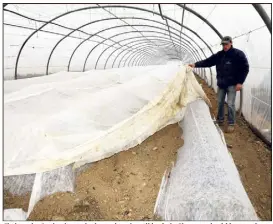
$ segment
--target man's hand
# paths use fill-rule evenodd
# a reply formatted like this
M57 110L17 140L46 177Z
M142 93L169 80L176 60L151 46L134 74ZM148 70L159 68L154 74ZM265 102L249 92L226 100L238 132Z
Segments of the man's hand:
M195 64L189 64L190 67L195 68Z
M236 91L240 91L242 88L242 84L237 84L236 87Z

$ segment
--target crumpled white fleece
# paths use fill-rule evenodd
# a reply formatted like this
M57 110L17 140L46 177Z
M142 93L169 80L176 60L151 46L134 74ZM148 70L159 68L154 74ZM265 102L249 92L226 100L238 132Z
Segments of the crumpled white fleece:
M5 175L15 175L31 173L44 172L71 164L75 163L74 167L78 167L82 165L100 160L111 156L121 151L126 150L143 142L144 140L169 124L176 123L183 119L187 104L201 98L210 106L211 105L202 88L197 81L190 67L180 65L176 71L177 73L160 94L143 107L137 112L131 116L99 134L96 137L75 146L68 148L53 157L47 157L46 154L52 154L58 146L53 143L42 151L42 156L35 158L31 162L26 162L17 164L18 160L10 161L5 161ZM51 141L51 136L44 136L47 143ZM69 138L73 141L73 134ZM38 135L40 133L33 133Z

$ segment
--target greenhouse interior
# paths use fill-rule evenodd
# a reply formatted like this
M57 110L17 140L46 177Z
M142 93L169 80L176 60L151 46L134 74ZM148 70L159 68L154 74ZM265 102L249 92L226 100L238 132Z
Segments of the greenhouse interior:
M62 4L13 4L3 3L3 133L3 220L8 221L96 221L101 220L144 221L217 221L221 220L236 221L272 221L272 158L271 149L272 137L271 81L272 43L271 4L203 4L198 3L156 4ZM226 87L220 83L226 79Z

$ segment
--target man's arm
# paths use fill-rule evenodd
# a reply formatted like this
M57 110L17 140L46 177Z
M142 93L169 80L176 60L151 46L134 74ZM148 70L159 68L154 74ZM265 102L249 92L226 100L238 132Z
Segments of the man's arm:
M245 54L243 53L245 52L239 51L237 57L238 69L237 80L237 84L241 84L242 85L244 83L247 76L249 72L249 64Z
M215 66L217 62L217 57L218 59L219 52L215 54L214 54L208 58L206 59L195 63L194 66L190 66L193 67L199 68L210 67Z

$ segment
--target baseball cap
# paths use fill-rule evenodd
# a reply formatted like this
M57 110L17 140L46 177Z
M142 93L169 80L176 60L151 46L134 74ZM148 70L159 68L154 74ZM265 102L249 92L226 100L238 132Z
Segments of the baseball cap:
M222 38L221 45L224 44L231 43L232 41L232 37L228 36L226 36Z

